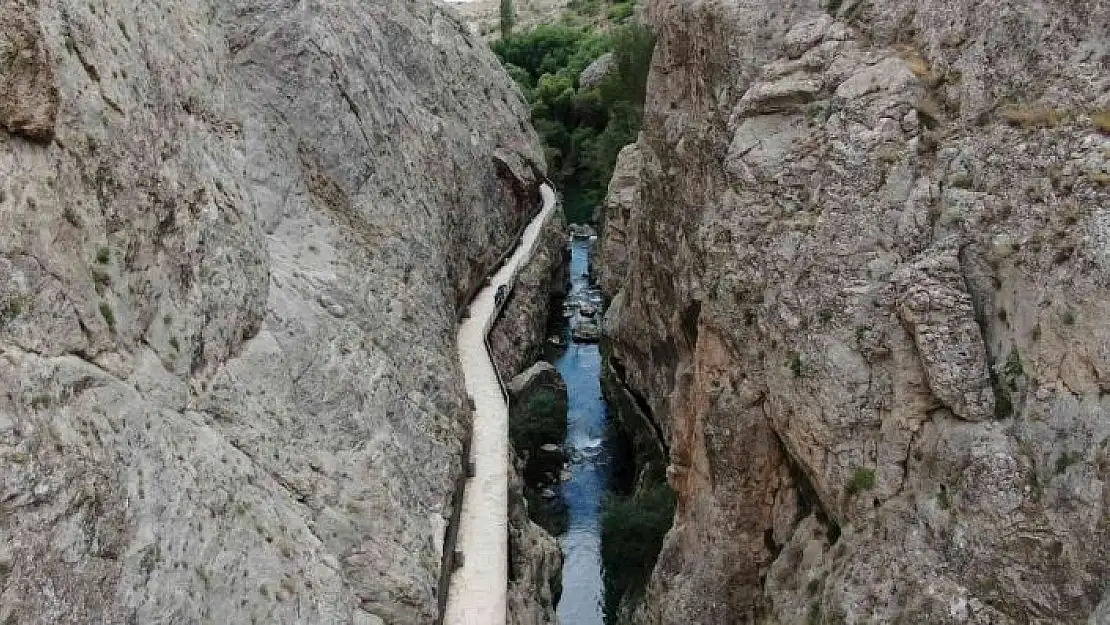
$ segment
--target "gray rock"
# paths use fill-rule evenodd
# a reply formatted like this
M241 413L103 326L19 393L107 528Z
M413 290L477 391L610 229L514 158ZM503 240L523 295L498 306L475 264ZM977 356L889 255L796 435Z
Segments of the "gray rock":
M617 70L617 64L615 56L611 51L602 55L585 68L581 73L578 80L580 89L588 89L600 86L605 80Z
M0 126L9 132L38 141L49 141L53 138L59 102L54 65L51 61L38 19L38 4L36 0L7 0L0 10Z
M26 623L304 623L348 625L353 621L424 625L437 615L443 546L469 418L454 343L456 314L534 212L543 156L519 93L491 53L451 15L431 2L339 0L308 5L270 0L181 0L144 3L13 0L0 9L0 147L0 443L0 540L11 552L0 590L0 621Z
M844 2L828 13L812 2L647 4L647 16L658 32L643 130L635 148L640 162L613 176L600 247L599 282L613 300L603 320L610 354L670 445L669 481L677 491L678 509L642 604L624 606L626 621L639 624L968 623L1000 625L1099 622L1106 610L1110 560L1109 499L1110 280L1110 188L1099 182L1110 158L1109 139L1078 113L1106 105L1104 68L1110 14L1075 5L1018 0Z
M575 326L572 330L572 337L574 341L584 343L595 343L599 341L601 337L601 330L597 323L590 321L582 321Z

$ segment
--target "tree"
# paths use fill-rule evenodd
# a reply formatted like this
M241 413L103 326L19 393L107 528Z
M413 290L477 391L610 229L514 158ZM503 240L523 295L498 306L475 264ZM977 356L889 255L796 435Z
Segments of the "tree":
M504 41L512 36L512 30L515 23L515 9L513 0L500 0L500 25L501 37Z

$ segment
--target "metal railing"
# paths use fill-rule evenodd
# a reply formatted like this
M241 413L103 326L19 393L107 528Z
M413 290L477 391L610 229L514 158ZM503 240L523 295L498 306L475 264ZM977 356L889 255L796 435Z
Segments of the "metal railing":
M462 473L456 484L452 500L452 513L445 531L438 598L439 608L436 624L442 625L445 617L451 578L456 566L455 560L459 526L466 483L470 476L470 470L474 412L474 399L468 395L468 402L471 412L471 421L466 435L462 442L462 457L465 461ZM489 358L503 399L508 407L510 397L501 373L494 358L489 338L493 328L502 315L512 297L520 267L507 281L505 296L499 303L495 303L495 309L486 322L482 332L484 347ZM457 316L457 321L461 321L469 312L474 297L487 286L492 285L491 279L517 251L523 242L523 236L535 215L516 233L515 243L501 255L475 290L471 294L466 306ZM548 226L560 200L551 182L545 179L544 185L548 186L555 196L553 208L540 226L540 234ZM540 212L544 209L541 193Z

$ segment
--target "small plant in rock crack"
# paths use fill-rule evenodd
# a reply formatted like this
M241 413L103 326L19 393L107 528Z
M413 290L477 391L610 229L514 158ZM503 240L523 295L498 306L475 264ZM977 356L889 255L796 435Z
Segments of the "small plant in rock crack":
M1064 474L1068 467L1080 461L1080 458L1078 454L1071 454L1065 450L1058 458L1056 462L1056 473L1060 475Z
M1104 134L1110 135L1110 109L1105 109L1107 110L1097 111L1091 115L1092 122L1096 130Z
M876 473L873 469L863 468L857 468L850 479L845 486L845 491L850 497L865 490L870 490L874 488L876 484Z
M952 504L952 498L950 493L946 486L942 484L936 496L937 502L940 508L947 510L951 508Z
M797 352L792 352L788 362L788 364L795 378L800 378L805 376L805 366L800 354Z
M99 310L106 323L111 331L114 331L116 326L116 322L114 314L110 306L107 302L102 301L99 305Z
M91 273L94 283L98 288L102 288L106 286L110 283L111 279L108 273L99 267L92 267Z
M111 253L109 247L100 247L97 252L96 259L98 263L102 264L106 264L110 262L111 257Z

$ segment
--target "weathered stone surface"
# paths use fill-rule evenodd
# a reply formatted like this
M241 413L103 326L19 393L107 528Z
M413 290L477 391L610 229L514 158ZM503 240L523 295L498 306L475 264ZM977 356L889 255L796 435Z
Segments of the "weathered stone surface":
M972 421L981 421L994 417L995 399L991 386L986 351L964 275L961 271L957 241L950 238L934 245L894 273L892 279L898 290L897 303L898 314L913 338L933 394L958 417Z
M617 65L616 58L613 53L609 52L602 55L585 68L580 74L578 80L580 89L588 89L601 85L607 77L617 70Z
M512 378L506 385L508 392L514 397L530 394L539 388L562 388L565 394L565 385L554 366L546 361L538 361L527 369Z
M616 261L619 288L604 322L614 359L668 441L679 508L636 623L715 625L742 623L1022 623L1099 622L1110 572L1110 419L1110 253L1110 188L1101 183L1110 164L1110 138L1096 130L1086 112L1104 106L1110 13L1101 7L1019 0L835 3L836 12L804 0L742 4L652 0L646 10L658 33L642 135L638 209L631 218L607 217L602 244L628 249L627 273Z
M567 269L569 265L565 243L567 235L565 220L560 212L552 217L550 224L543 233L530 263L521 270L503 311L490 333L489 342L495 365L506 382L541 357L552 300L565 291L568 282Z
M49 141L53 136L59 101L54 68L48 54L38 19L38 0L7 0L0 8L0 127L11 133L39 141Z
M8 19L29 4L5 2L0 14L2 32L43 33L31 58L52 64L55 77L20 84L57 86L58 115L16 112L56 135L46 146L0 135L0 494L0 621L26 623L432 623L437 612L442 546L469 418L454 346L456 312L538 206L519 195L528 182L495 163L506 154L542 169L542 156L521 97L484 44L430 1L293 3L267 0L40 1L37 10Z
M595 245L597 251L591 259L591 269L603 294L611 299L620 289L628 269L628 246L629 234L627 230L639 207L639 182L642 164L639 144L635 143L623 148L619 154L602 209L602 229L604 234Z

